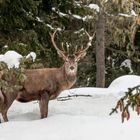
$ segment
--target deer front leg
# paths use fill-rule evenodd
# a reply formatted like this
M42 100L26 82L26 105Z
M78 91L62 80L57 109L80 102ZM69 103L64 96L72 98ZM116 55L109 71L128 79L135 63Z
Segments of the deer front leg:
M45 93L41 94L41 97L39 103L40 109L41 119L46 118L47 118L48 114L48 106L49 100L49 96L47 92L43 92Z

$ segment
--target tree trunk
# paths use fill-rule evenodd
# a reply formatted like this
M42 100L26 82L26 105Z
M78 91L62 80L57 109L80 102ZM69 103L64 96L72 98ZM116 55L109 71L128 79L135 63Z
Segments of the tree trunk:
M103 12L100 12L96 25L96 87L105 87L105 48L104 43L105 39L104 41L105 24L105 18Z

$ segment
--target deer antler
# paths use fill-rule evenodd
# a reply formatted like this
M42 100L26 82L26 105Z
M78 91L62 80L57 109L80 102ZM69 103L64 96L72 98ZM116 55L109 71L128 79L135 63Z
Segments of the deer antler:
M53 34L49 33L50 34L52 43L55 48L59 54L63 55L63 57L65 53L66 55L66 51L64 49L63 44L62 42L62 48L63 50L60 50L57 46L54 40L56 33L58 30L56 29Z
M84 49L83 50L83 45L81 48L77 53L76 50L77 52L77 48L76 46L75 53L79 54L85 52L87 49L88 51L88 49L91 45L91 43L95 35L95 31L92 36L90 35L89 34L86 30L85 32L89 39L89 41Z
M87 31L84 32L87 34L87 35L89 39L89 43L88 41L87 46L85 49L87 50L91 45L91 43L95 35L95 31L91 37Z

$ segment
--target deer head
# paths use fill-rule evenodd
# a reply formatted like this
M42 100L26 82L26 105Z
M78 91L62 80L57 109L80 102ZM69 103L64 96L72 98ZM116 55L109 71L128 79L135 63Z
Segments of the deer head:
M75 47L75 52L74 50L73 54L70 54L68 50L66 51L63 46L63 42L62 45L62 50L59 49L56 44L54 40L57 30L54 30L56 31L52 34L50 34L53 46L54 46L57 51L58 55L63 59L65 63L64 64L65 69L66 73L66 74L71 75L76 75L77 71L78 61L83 58L86 54L86 52L91 45L91 43L95 35L95 32L91 37L88 33L88 32L85 31L85 32L87 35L89 39L89 40L85 48L81 47L80 50L77 50L77 47Z

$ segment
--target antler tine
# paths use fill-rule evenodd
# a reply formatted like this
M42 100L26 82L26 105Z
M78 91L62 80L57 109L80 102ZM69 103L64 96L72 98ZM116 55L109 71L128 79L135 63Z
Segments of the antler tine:
M66 43L66 47L68 54L70 51L70 47L68 43Z
M95 35L95 31L91 37L87 31L85 31L85 32L89 39L89 43L88 41L86 48L83 49L83 45L81 48L77 53L81 53L87 51L85 50L89 50L88 49L91 45L91 43Z
M53 34L49 33L51 37L51 41L52 41L53 45L57 51L62 53L66 52L64 50L63 51L58 48L55 42L54 39L55 38L55 35L58 30L56 29ZM62 43L62 47L63 47L63 43ZM63 49L63 48L62 49Z
M95 31L91 37L88 32L85 30L85 32L89 38L89 42L91 39L91 42L94 37L95 35Z
M86 51L91 45L91 43L95 35L95 31L91 37L87 31L84 32L87 34L87 35L89 39L89 43L88 41L86 48L83 50L81 51Z
M77 51L78 46L76 45L74 52L75 54Z
M61 43L62 49L64 51L65 51L64 46L64 42Z

